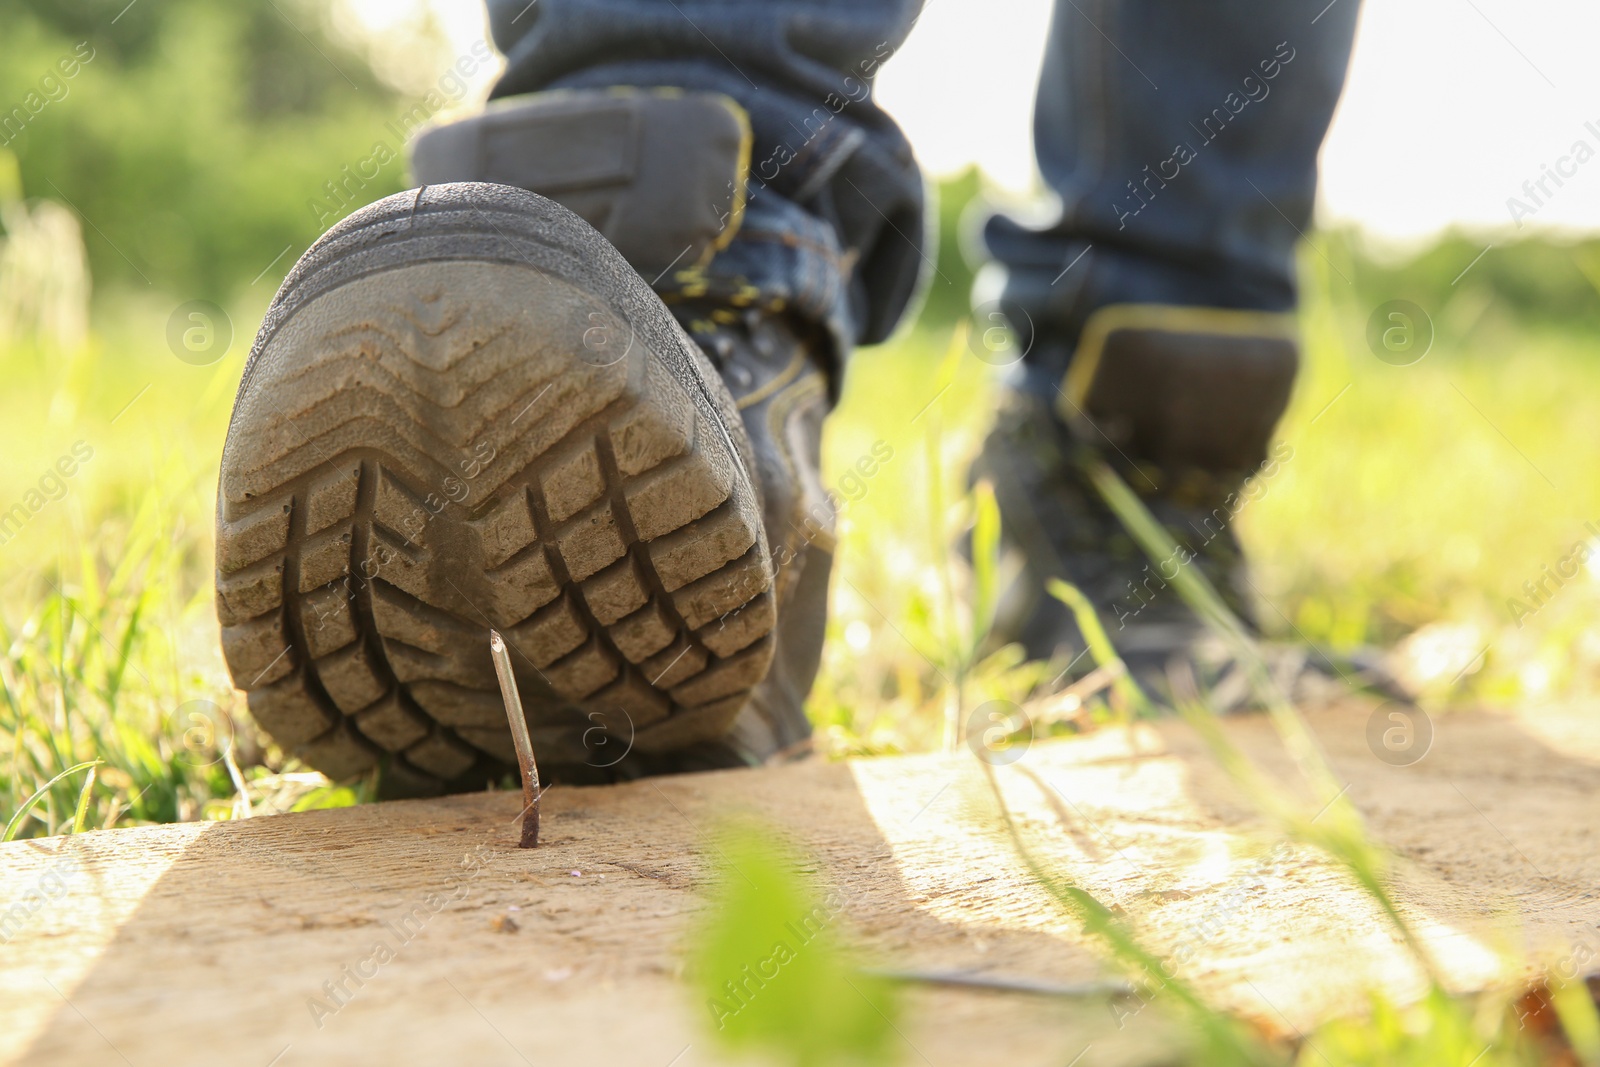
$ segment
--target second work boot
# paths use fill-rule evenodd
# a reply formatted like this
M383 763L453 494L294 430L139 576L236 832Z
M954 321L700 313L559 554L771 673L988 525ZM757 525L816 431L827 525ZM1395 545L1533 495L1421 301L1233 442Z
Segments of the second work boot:
M1241 704L1250 696L1243 676L1173 586L1172 579L1181 568L1195 568L1248 627L1255 628L1254 600L1235 524L1242 511L1266 493L1294 451L1286 443L1268 444L1289 398L1299 359L1290 316L1261 312L1161 305L1112 305L1090 315L1063 380L1024 363L1005 395L975 471L994 485L1005 542L1019 560L1019 575L1004 600L996 629L1001 639L1021 642L1033 658L1064 660L1085 671L1086 642L1068 608L1046 592L1049 580L1057 577L1078 586L1095 606L1114 646L1138 681L1158 696L1166 693L1170 667L1194 667L1220 707ZM1152 561L1114 515L1076 460L1085 450L1111 464L1179 546L1173 558ZM1302 670L1304 654L1278 658L1284 685L1304 696L1326 691L1327 672ZM1381 679L1329 664L1356 684L1381 684Z

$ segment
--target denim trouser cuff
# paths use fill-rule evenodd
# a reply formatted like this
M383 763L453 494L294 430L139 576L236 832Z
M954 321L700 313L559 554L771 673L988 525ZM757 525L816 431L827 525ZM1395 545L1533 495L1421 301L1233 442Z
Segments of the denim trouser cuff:
M706 265L671 270L651 283L669 305L680 301L708 299L735 308L757 308L773 313L789 313L824 330L838 366L861 334L859 320L848 294L849 267L831 226L791 202L764 190L749 190L742 224L733 240Z
M868 84L855 80L817 101L770 86L756 90L739 75L700 60L643 60L593 67L555 79L539 89L598 89L621 85L716 92L731 98L747 110L752 136L744 221L732 242L703 268L671 272L651 284L665 295L701 293L785 308L827 334L839 362L857 345L880 342L889 335L917 291L927 253L922 178L904 138L871 101ZM527 91L528 83L507 73L494 95Z

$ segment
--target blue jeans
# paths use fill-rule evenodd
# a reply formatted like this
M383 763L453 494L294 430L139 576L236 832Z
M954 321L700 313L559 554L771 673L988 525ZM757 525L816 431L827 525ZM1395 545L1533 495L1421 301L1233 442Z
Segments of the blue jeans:
M1111 302L1158 302L1286 311L1294 305L1293 244L1310 222L1320 144L1342 85L1360 0L1211 0L1057 0L1034 114L1039 171L1062 205L1058 220L1041 229L998 215L985 226L985 242L998 267L981 280L1026 334L1031 364L1056 374L1063 369L1086 316ZM841 352L886 338L911 301L932 258L921 175L904 135L871 97L872 79L914 25L922 0L487 0L494 39L509 62L494 97L554 88L669 86L726 93L749 111L754 138L748 207L739 235L708 267L708 275L751 283L831 331Z

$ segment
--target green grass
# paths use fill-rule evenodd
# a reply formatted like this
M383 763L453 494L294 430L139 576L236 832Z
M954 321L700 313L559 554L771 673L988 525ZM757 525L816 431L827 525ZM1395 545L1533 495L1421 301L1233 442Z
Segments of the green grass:
M0 824L17 837L358 803L370 796L369 782L332 784L284 755L253 727L221 661L211 600L212 519L218 460L234 387L270 281L233 306L234 347L219 364L196 368L166 349L167 317L178 301L121 289L100 298L88 343L63 347L46 339L0 338L0 445L8 459L0 488L0 514L22 503L27 521L0 545ZM1466 288L1437 299L1433 350L1413 367L1386 365L1365 344L1373 272L1337 249L1334 266L1309 250L1304 257L1306 366L1280 436L1295 453L1240 518L1271 635L1342 649L1398 645L1431 706L1569 698L1590 694L1600 673L1600 643L1588 632L1600 585L1582 569L1529 615L1506 602L1539 580L1600 524L1600 484L1587 476L1586 432L1600 419L1600 373L1580 327L1527 320L1487 290ZM826 481L842 499L830 640L810 709L829 755L927 750L950 744L963 713L990 699L1023 700L1055 674L1012 650L980 656L996 585L993 502L965 487L965 469L986 431L994 371L969 353L960 327L931 315L889 344L857 355L825 443ZM1376 1005L1370 1024L1330 1023L1303 1062L1445 1064L1534 1062L1500 1004L1457 1001L1437 992L1417 1006ZM1316 841L1380 893L1379 866L1356 821L1327 820L1338 832ZM1200 1033L1235 1050L1236 1025L1186 1001ZM1104 925L1109 950L1135 973L1142 958L1135 931ZM1087 920L1097 907L1039 869L1039 879ZM1574 1034L1594 1025L1565 992L1558 1005ZM1294 1050L1251 1048L1250 1056L1282 1063ZM952 548L975 529L973 567Z
M1600 491L1584 436L1600 415L1600 371L1587 333L1540 324L1518 325L1487 294L1465 295L1432 311L1437 332L1432 351L1416 365L1396 368L1374 359L1362 336L1370 307L1353 303L1350 289L1330 267L1309 254L1305 259L1313 295L1304 318L1309 364L1280 435L1296 449L1293 459L1244 521L1259 567L1258 585L1282 613L1266 612L1268 626L1337 646L1389 644L1432 623L1456 623L1468 655L1490 646L1475 691L1504 701L1593 689L1600 651L1581 634L1600 598L1593 572L1582 572L1520 627L1507 598L1527 598L1522 583L1539 579L1580 541L1600 539Z
M370 797L368 782L333 784L288 758L255 729L223 666L211 600L212 523L218 456L245 350L275 281L321 228L306 198L361 158L415 98L385 86L309 5L251 0L222 8L195 0L132 7L113 29L78 0L26 0L14 31L0 39L3 98L14 102L92 27L97 56L0 164L0 221L14 254L31 221L19 212L20 188L71 198L94 225L86 250L66 231L22 259L0 252L0 520L20 504L26 522L0 541L0 828L16 837L357 803ZM1430 707L1586 698L1600 681L1599 584L1586 568L1557 583L1547 576L1600 529L1600 491L1586 446L1600 417L1600 362L1592 357L1600 242L1501 241L1479 261L1480 240L1453 234L1404 262L1368 254L1357 234L1319 234L1303 253L1305 368L1280 436L1295 452L1239 518L1270 636L1334 648L1391 647ZM994 698L1020 702L1057 673L1010 650L980 655L998 582L992 502L965 487L965 470L986 429L993 370L968 353L959 324L970 278L951 238L979 180L973 174L944 186L936 279L921 323L853 361L843 404L827 430L825 480L844 499L825 667L808 707L831 757L949 747L968 710ZM1330 1022L1297 1046L1266 1043L1177 983L1154 981L1196 1038L1173 1062L1481 1067L1553 1061L1529 1040L1502 993L1464 1001L1438 991L1404 1008L1376 1000L1369 1018ZM881 1032L845 1015L824 1029L805 1025L829 1007L849 964L824 942L784 971L793 1018L769 999L738 1015L745 1042L830 1062L872 1050ZM1347 805L1317 821L1262 790L1196 698L1180 709L1211 741L1220 762L1284 829L1325 851L1383 900L1383 856ZM739 939L817 899L781 858L747 856L764 892L743 897L730 878L714 913L734 918L700 939L702 975L725 974L771 946ZM1033 859L1021 833L1014 842L1059 904L1090 927L1136 982L1153 966L1137 929ZM164 339L174 306L197 296L229 301L235 343L221 363L199 368L176 359ZM1437 333L1430 353L1413 367L1381 363L1364 340L1373 309L1400 297L1424 306ZM1600 1029L1581 982L1556 987L1551 1007L1583 1063L1600 1063ZM1139 702L1122 683L1092 717L1131 714ZM85 261L104 285L84 342ZM370 200L405 183L393 162L361 194ZM54 323L46 338L9 327L17 312ZM1294 709L1279 705L1275 717L1295 737ZM440 52L420 68L440 71L454 59ZM951 546L972 536L972 566Z
M1303 252L1305 367L1279 436L1295 451L1238 521L1255 563L1262 621L1272 636L1340 649L1396 645L1433 707L1480 700L1515 702L1591 693L1600 677L1600 640L1588 631L1600 590L1588 568L1557 588L1544 575L1600 526L1600 481L1587 477L1586 431L1600 420L1600 364L1590 357L1584 324L1533 320L1472 277L1430 302L1437 337L1423 361L1401 368L1378 361L1364 341L1373 300L1404 288L1405 275L1372 267L1344 242L1328 242L1332 261ZM166 348L167 318L179 301L121 288L101 296L86 345L0 338L0 445L9 459L0 489L0 513L21 501L76 446L93 454L0 550L0 815L7 819L44 782L80 761L103 758L86 812L86 825L225 816L243 806L238 778L254 807L350 801L365 788L328 790L254 732L221 662L211 607L211 526L217 459L244 353L268 296L268 278L231 306L234 341L228 356L210 367L184 364ZM986 429L995 370L970 354L961 325L938 303L890 344L857 353L825 441L825 479L842 501L829 649L809 708L830 754L928 750L947 742L951 712L993 699L1020 700L1054 674L1011 651L976 657L992 593L952 549L976 524L982 498L966 492L964 472ZM23 837L59 830L72 818L83 775L58 781L17 829ZM1529 596L1523 583L1545 581L1538 610ZM1499 268L1493 251L1476 268Z
M1431 310L1437 335L1427 356L1411 367L1384 364L1366 347L1366 322L1374 307L1361 262L1339 253L1337 269L1308 249L1302 254L1304 368L1279 434L1294 454L1239 516L1239 530L1252 557L1262 625L1271 637L1341 651L1399 645L1398 663L1432 708L1476 702L1528 702L1593 693L1600 681L1600 642L1589 625L1600 602L1600 559L1552 592L1532 615L1518 612L1508 598L1535 606L1522 585L1540 580L1582 541L1600 542L1600 488L1585 441L1600 418L1600 363L1582 326L1521 321L1491 293L1466 290ZM913 329L897 343L858 355L825 445L827 467L842 472L881 439L894 448L894 458L843 511L830 643L812 712L838 752L925 750L939 741L950 615L941 589L971 581L948 547L973 521L962 478L986 428L990 368L966 354L952 373L940 370L950 333ZM1038 675L1003 659L978 667L974 696L1016 698ZM930 487L929 438L935 439L940 490ZM955 384L919 416L946 378ZM936 496L950 503L941 514L929 510Z
M1340 650L1400 644L1398 659L1432 706L1581 697L1592 692L1600 649L1587 631L1600 588L1587 570L1529 593L1522 583L1539 581L1581 542L1600 541L1600 487L1587 477L1591 457L1573 445L1600 413L1600 376L1580 331L1517 323L1490 295L1448 297L1432 310L1436 337L1425 359L1404 368L1377 360L1364 337L1372 306L1346 276L1361 273L1354 262L1337 267L1307 253L1303 267L1308 293L1302 318L1307 366L1279 435L1295 452L1241 519L1268 634ZM980 366L956 371L955 401L922 431L938 441L922 464L913 446L901 493L868 494L848 508L843 541L872 549L844 557L834 619L835 640L816 706L838 750L861 753L931 746L952 672L940 635L960 626L940 596L962 569L946 547L974 516L939 509L941 499L961 499L953 481L983 434L984 382ZM1460 1065L1545 1063L1553 1051L1534 1042L1500 994L1453 998L1435 982L1423 1001L1402 1007L1375 997L1369 1019L1331 1021L1295 1048L1261 1045L1176 982L1160 982L1197 1037L1194 1062ZM1347 802L1318 823L1278 800L1215 725L1202 700L1183 710L1211 741L1220 763L1290 833L1322 849L1376 899L1428 974L1432 965L1388 897L1385 856ZM845 466L874 432L918 411L941 383L930 338L860 360L828 453L835 469ZM1137 978L1150 969L1138 936L1091 896L1034 862L1021 835L1013 835L1037 880ZM1555 1011L1583 1062L1595 1062L1595 1011L1579 983L1555 990ZM1262 694L1317 794L1334 793L1293 709L1278 694ZM983 697L1024 690L1038 676L999 657L977 680ZM1178 589L1228 636L1238 630L1204 589ZM1145 546L1155 560L1171 552L1154 536ZM921 391L895 387L897 380L929 383ZM930 542L917 533L929 525L940 531Z
M1438 703L1542 699L1592 691L1600 674L1600 644L1585 626L1600 600L1600 586L1585 569L1519 625L1506 601L1557 563L1600 519L1600 482L1586 476L1585 430L1600 420L1600 370L1579 332L1517 324L1491 306L1463 318L1445 306L1432 352L1416 366L1394 367L1374 359L1363 341L1366 313L1334 272L1307 253L1306 366L1281 434L1295 454L1239 518L1265 605L1261 619L1273 635L1341 649L1410 640L1407 657ZM217 462L231 398L265 293L235 310L233 351L209 368L181 363L164 346L168 302L120 292L100 301L90 343L69 352L14 340L0 349L7 389L0 403L0 440L8 457L0 510L17 503L79 441L94 454L0 551L0 680L0 814L8 814L44 781L82 759L103 758L87 824L189 818L228 809L238 793L218 754L179 757L202 734L179 709L196 700L217 705L217 735L232 736L241 773L279 801L296 768L253 732L220 662L210 598L211 523ZM856 357L825 443L827 480L843 501L829 648L810 710L831 753L929 750L941 744L956 679L966 708L991 698L1022 699L1047 673L1010 651L973 663L972 573L950 550L976 519L963 474L985 430L993 374L949 329L921 326ZM82 782L62 781L20 829L24 836L60 829Z
M45 345L11 345L0 356L9 386L3 418L7 472L0 511L24 504L64 456L87 455L70 477L49 481L41 506L0 548L0 821L7 821L38 786L73 763L101 758L85 814L86 828L233 816L245 806L235 778L243 780L254 811L352 801L360 789L338 788L288 761L254 730L221 661L210 584L216 464L245 340L219 365L201 368L182 363L164 348L164 307L140 302L113 308L114 326L78 351L64 352ZM17 830L24 837L62 832L72 821L84 781L81 773L58 782L29 812Z

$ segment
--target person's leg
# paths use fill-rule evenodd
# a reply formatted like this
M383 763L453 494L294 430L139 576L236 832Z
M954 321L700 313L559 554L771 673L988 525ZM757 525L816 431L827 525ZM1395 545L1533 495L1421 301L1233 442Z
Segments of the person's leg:
M492 94L495 99L551 90L603 90L618 86L659 87L723 94L743 108L751 128L745 216L733 241L704 272L676 280L670 273L654 283L665 294L709 280L713 292L751 285L828 328L841 358L851 345L882 340L896 324L915 289L924 257L921 177L904 136L870 96L877 69L897 50L917 17L922 0L792 0L770 4L676 0L487 0L495 43L506 56L507 68Z
M1060 201L1058 218L1042 227L997 215L984 230L993 257L974 289L980 306L998 300L1024 351L977 470L994 482L1009 540L1025 561L1000 630L1039 656L1084 648L1070 615L1043 591L1049 577L1063 577L1084 588L1101 610L1124 657L1149 678L1160 679L1173 655L1192 650L1199 626L1169 585L1176 566L1199 565L1247 619L1251 611L1232 522L1246 499L1244 479L1270 479L1284 456L1266 450L1291 390L1299 359L1292 325L1294 244L1311 220L1318 151L1342 85L1359 1L1226 0L1200 6L1161 0L1067 0L1056 5L1036 104L1036 148L1041 174ZM1150 565L1085 480L1072 456L1087 446L1115 465L1179 541L1181 558Z
M504 634L544 765L565 780L756 762L805 750L810 731L802 706L820 658L832 548L832 507L818 476L821 425L849 348L885 335L904 310L923 262L921 178L901 135L871 100L870 81L910 28L914 0L825 0L757 5L675 0L526 0L489 6L509 67L484 113L423 131L412 146L418 189L373 205L330 230L299 263L267 318L234 410L219 510L219 590L226 656L258 719L288 749L336 777L380 765L387 792L469 787L502 771L513 753L483 645L490 625Z
M701 0L539 0L488 0L495 41L508 60L489 110L559 106L605 110L607 96L622 87L731 101L747 126L746 158L726 176L734 191L712 246L679 256L688 241L632 249L641 229L622 221L628 208L588 208L582 187L521 180L513 170L489 177L544 192L594 221L623 251L721 371L751 439L762 495L779 609L772 666L728 737L733 749L745 760L803 748L810 731L801 708L820 660L832 550L832 504L819 479L821 423L839 389L842 363L854 345L883 340L899 320L917 287L925 261L922 178L903 135L871 98L875 74L900 46L918 14L921 0L816 0L734 4ZM705 164L685 139L688 102L668 102L677 114L638 112L635 125L667 131L669 143L637 151L633 217L685 217L694 205L673 202L672 180L645 181L652 155L667 173ZM560 159L588 151L534 123L523 138L525 152ZM725 757L705 749L678 759L679 767Z
M984 236L1001 272L986 279L1033 335L1029 361L1062 375L1088 315L1105 305L1137 303L1286 311L1294 307L1293 246L1310 222L1315 190L1317 154L1341 90L1360 1L1222 0L1202 5L1161 0L1063 0L1056 5L1037 97L1034 124L1037 160L1044 181L1061 200L1060 218L1045 228L1032 228L1002 215L991 220Z

